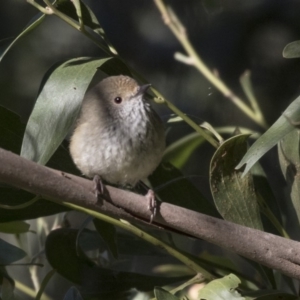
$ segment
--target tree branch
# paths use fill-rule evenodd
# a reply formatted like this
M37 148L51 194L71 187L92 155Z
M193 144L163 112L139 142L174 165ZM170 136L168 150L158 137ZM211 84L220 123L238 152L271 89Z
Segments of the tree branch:
M212 217L183 208L166 203L161 203L155 216L153 226L157 225L166 229L172 229L185 234L208 241L268 267L275 269L291 277L300 279L300 243L288 239ZM28 191L60 204L68 202L112 216L116 218L121 218L132 222L149 220L150 216L145 197L130 192L107 186L108 194L112 203L96 201L93 191L93 183L89 180L44 167L0 148L0 182Z

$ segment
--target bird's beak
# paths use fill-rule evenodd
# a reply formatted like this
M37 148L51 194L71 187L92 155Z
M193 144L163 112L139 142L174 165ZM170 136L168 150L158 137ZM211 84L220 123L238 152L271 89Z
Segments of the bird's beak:
M145 93L151 85L152 84L147 84L143 85L139 86L139 87L138 91L136 95L140 95L145 94Z

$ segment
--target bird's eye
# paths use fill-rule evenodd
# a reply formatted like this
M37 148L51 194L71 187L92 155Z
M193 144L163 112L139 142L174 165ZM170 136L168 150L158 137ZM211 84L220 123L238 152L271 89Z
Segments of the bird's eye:
M116 104L120 104L122 102L122 98L120 97L116 97L114 100L114 101Z

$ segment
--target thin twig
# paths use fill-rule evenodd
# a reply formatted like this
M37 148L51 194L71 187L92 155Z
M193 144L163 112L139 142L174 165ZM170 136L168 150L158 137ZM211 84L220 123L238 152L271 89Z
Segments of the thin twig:
M253 110L257 116L258 118L263 119L263 115L260 108L257 100L255 96L250 78L251 74L249 70L243 73L244 74L240 77L240 81L241 87L242 87L245 94L248 99Z
M179 116L187 123L197 132L207 140L210 144L216 148L220 147L219 146L219 143L215 140L213 136L208 133L197 124L188 117L173 104L164 98L155 88L151 87L151 91L155 94L156 98L153 99L158 103L163 103L172 110L175 114Z
M172 9L164 4L163 0L154 0L157 7L161 13L163 21L170 29L188 54L184 60L182 55L179 56L179 60L190 65L192 64L196 68L226 97L230 100L244 113L250 118L262 127L267 129L267 125L262 115L257 114L227 87L224 82L214 75L204 63L200 57L196 52L189 39L187 35L186 30ZM176 57L178 60L178 53Z

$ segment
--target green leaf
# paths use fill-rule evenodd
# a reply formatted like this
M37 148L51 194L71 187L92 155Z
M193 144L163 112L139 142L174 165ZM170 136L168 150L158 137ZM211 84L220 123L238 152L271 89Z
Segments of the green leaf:
M236 167L236 169L241 168L245 163L246 165L243 173L243 177L251 168L262 156L274 146L287 134L295 129L295 127L292 123L300 120L300 97L299 97L291 103L280 118L253 144L239 163Z
M286 45L283 51L283 57L286 58L296 58L300 57L300 41L295 41Z
M154 294L157 300L180 300L180 298L179 298L165 290L165 289L158 287L157 286L154 290Z
M242 178L242 172L235 169L236 164L247 151L247 140L250 135L239 135L225 141L216 151L212 159L210 167L210 185L212 194L216 207L225 220L231 221L242 225L262 230L263 228L260 216L259 208L256 199L252 176L249 174Z
M212 255L206 252L200 254L200 259L202 266L207 268L217 274L223 276L230 273L234 273L238 276L242 283L242 289L255 290L260 286L266 282L272 282L273 284L274 279L271 275L273 271L254 262L248 259L242 258L251 265L257 272L250 278L246 275L243 269L243 264L239 261L234 260L234 258L229 259L215 255ZM271 287L275 286L270 284L269 286Z
M41 24L45 17L45 15L40 13L38 13L29 23L23 31L11 42L1 54L0 58L0 62L11 48L22 38L25 37L25 36L39 25Z
M26 253L21 249L13 245L8 243L2 239L0 239L0 264L3 265L8 265L25 257L26 255Z
M223 278L214 280L210 282L199 291L198 297L199 299L220 300L245 300L245 298L240 295L236 290L236 289L241 282L238 277L233 274L224 277Z
M297 224L300 224L300 183L299 179L300 173L300 135L299 130L294 130L288 134L279 142L278 146L279 160L281 169L284 176L286 180L292 201L293 206L297 215L298 220Z
M80 109L82 100L87 89L92 79L98 68L111 58L102 59L78 58L67 61L62 64L52 72L45 85L43 86L28 122L23 141L21 152L21 156L42 164L46 164L66 136L76 119Z
M22 221L13 221L15 222L1 223L0 224L0 232L6 233L17 234L28 232L29 228L30 228L30 224L27 223Z

